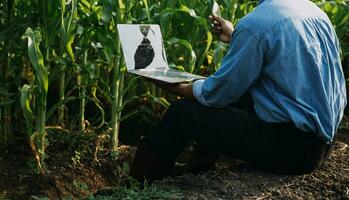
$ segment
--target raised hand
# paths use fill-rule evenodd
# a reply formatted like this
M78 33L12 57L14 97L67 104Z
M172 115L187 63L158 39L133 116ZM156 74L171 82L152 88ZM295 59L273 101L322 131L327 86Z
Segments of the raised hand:
M218 35L219 35L220 40L226 43L229 43L231 39L234 28L233 24L229 21L222 18L218 16L211 15L210 14L209 19L213 25L213 32Z

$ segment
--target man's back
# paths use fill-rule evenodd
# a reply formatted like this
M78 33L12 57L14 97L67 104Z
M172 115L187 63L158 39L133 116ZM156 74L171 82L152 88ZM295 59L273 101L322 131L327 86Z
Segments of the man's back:
M257 115L265 122L292 122L301 130L314 132L325 141L332 140L343 114L343 110L346 103L345 84L344 77L342 72L339 51L339 44L334 30L327 16L318 7L308 0L263 0L253 12L241 19L234 32L232 40L230 50L222 64L221 68L211 79L203 82L201 95L207 105L214 106L224 106L231 98L235 101L240 98L242 93L248 90L253 98ZM230 83L225 80L232 79Z
M255 35L260 38L261 45L265 51L265 58L266 62L261 79L261 84L256 86L252 91L255 101L258 114L264 117L264 119L270 122L286 121L291 119L297 127L307 131L314 131L327 140L331 139L337 128L343 113L343 108L345 104L345 96L344 79L340 63L339 46L334 30L327 16L317 7L312 2L305 0L265 0L255 11L241 21L241 26L255 27ZM259 93L264 90L269 90L267 94L276 94L269 97L273 99L274 105L270 107L270 104L265 105L265 101L260 97ZM275 111L271 110L275 105Z

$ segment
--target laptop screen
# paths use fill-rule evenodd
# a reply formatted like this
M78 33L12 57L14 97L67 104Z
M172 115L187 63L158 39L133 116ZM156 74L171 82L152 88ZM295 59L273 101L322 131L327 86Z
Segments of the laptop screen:
M165 50L159 25L137 24L120 24L117 26L127 69L128 70L142 69L155 68L168 68Z

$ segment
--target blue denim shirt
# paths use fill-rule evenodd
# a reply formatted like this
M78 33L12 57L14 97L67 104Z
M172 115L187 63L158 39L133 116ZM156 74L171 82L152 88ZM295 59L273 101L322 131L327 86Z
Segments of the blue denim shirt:
M292 122L301 130L315 133L327 143L332 140L341 120L346 102L345 80L342 72L339 43L334 29L325 13L310 1L306 0L263 0L252 12L240 20L233 34L229 50L224 58L218 71L206 79L194 82L193 89L194 95L199 102L205 105L215 107L223 107L238 100L247 91L253 98L255 111L260 119L266 122Z

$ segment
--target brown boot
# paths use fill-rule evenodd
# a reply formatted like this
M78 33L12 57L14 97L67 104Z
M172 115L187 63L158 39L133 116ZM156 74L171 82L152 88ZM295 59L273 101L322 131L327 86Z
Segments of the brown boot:
M130 176L141 183L145 183L143 182L146 181L151 184L154 180L158 180L166 177L171 175L171 172L174 166L174 160L173 162L160 159L150 148L144 141L144 139L142 139L138 146L137 152L136 152L134 160L131 166L130 172Z

